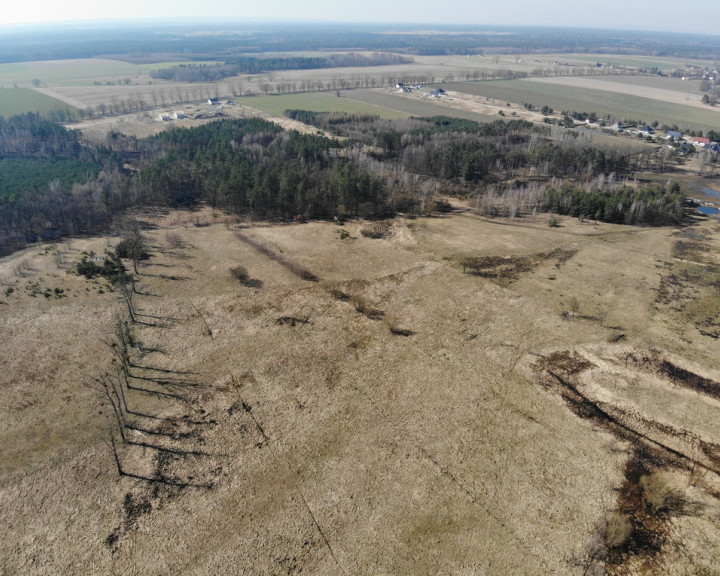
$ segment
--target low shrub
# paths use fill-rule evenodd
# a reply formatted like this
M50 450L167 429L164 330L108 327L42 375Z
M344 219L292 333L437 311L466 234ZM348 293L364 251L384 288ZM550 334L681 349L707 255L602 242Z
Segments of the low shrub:
M230 270L231 275L238 280L244 285L247 285L250 279L249 273L245 267L240 265L236 265L238 266L231 267Z

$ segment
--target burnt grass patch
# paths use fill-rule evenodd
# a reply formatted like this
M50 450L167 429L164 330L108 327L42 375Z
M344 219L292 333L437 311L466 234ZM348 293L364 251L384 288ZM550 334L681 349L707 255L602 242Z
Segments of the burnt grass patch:
M657 364L660 372L670 378L675 383L694 390L720 400L720 383L714 381L700 376L673 364L666 360L657 359Z
M558 248L553 251L522 256L490 256L468 257L462 259L463 273L495 280L501 283L509 284L517 281L521 274L530 272L543 262L554 261L556 269L560 267L577 254L578 250Z
M310 317L283 316L281 316L276 320L276 325L289 326L294 327L300 324L310 324Z
M598 554L605 563L606 573L613 574L621 570L630 558L643 557L650 563L654 557L661 553L668 538L668 521L674 509L682 506L682 500L663 481L661 476L646 454L639 451L629 459L624 470L625 479L619 492L616 514L627 522L627 527L619 537L606 528L605 549Z
M585 395L575 383L575 377L596 366L574 351L559 351L544 357L535 366L541 374L540 382L545 388L557 392L573 413L612 433L617 438L630 442L632 451L624 470L624 481L619 491L615 511L606 522L598 526L598 532L588 550L590 566L604 567L606 574L624 574L632 559L634 565L638 560L650 570L668 541L670 519L675 515L689 513L681 494L670 485L665 472L674 469L693 470L696 466L720 474L720 446L697 439L700 448L706 457L705 464L692 456L648 436L643 430L651 430L665 436L682 437L684 432L594 401ZM715 397L720 393L720 384L696 375L652 354L633 355L629 353L625 359L626 365L631 362L646 370L653 370L674 381Z
M655 304L656 309L664 308L681 314L695 326L701 335L715 339L720 338L720 300L717 295L720 288L720 266L717 262L714 250L706 241L709 237L708 233L689 229L675 233L680 238L674 242L672 253L675 261L664 263L667 273L662 276L656 293Z
M631 353L627 353L624 358L626 365L631 364L638 368L657 373L671 380L674 385L687 388L716 399L720 399L720 383L710 379L701 376L674 364L665 358L657 354L646 354L638 355Z
M717 295L720 288L720 266L709 263L700 264L689 261L684 261L680 263L666 263L667 273L661 276L655 295L654 306L656 310L664 309L681 314L684 318L692 323L703 336L715 339L720 338L720 300ZM685 253L683 257L689 256Z

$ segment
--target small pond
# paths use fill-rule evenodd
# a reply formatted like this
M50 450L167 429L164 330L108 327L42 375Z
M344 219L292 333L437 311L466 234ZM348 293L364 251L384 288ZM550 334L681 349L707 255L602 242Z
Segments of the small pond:
M698 206L697 209L702 213L708 215L716 215L720 212L718 208L714 207L706 206Z

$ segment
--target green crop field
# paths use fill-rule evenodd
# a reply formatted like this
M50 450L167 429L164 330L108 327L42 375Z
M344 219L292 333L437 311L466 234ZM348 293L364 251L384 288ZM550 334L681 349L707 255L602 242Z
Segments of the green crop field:
M355 91L342 93L342 97L338 97L333 93L306 93L270 96L260 96L241 98L238 102L281 117L286 109L299 109L317 112L339 112L369 114L375 114L388 119L408 118L410 114L388 108L369 102L365 102L355 98Z
M661 123L697 129L720 129L720 115L716 110L680 105L642 97L601 90L596 90L548 83L517 80L505 80L465 83L455 83L443 85L445 89L516 103L529 103L538 108L547 105L557 111L572 111L595 112L601 115L610 115L620 119L642 120L649 123L656 120Z
M30 112L38 112L42 114L58 109L74 109L63 102L40 93L28 88L18 88L16 89L0 89L0 116L7 118L14 115Z
M425 100L420 100L413 97L406 97L399 95L387 94L372 90L359 89L348 92L346 98L394 111L405 116L428 117L441 115L456 118L468 119L479 122L485 122L497 120L499 116L492 116L453 108L436 103L429 99Z

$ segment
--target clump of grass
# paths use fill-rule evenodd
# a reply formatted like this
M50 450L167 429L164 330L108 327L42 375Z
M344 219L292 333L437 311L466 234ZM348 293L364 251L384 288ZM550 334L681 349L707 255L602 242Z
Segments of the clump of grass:
M643 491L644 498L650 511L656 514L661 513L667 513L678 510L682 507L683 501L680 491L673 487L670 483L667 475L660 472L656 472L643 476L640 480L640 485Z
M285 325L289 326L294 327L299 324L310 324L310 318L308 317L286 316L282 316L276 320L276 325Z
M407 337L415 334L415 332L407 328L403 328L397 319L398 318L388 317L385 321L390 331L394 335L403 336Z
M514 256L510 257L492 256L484 256L480 257L470 257L462 259L463 272L466 273L507 282L512 282L516 281L521 273L528 272L538 265L540 259L536 256Z
M254 288L258 288L262 286L262 282L260 280L252 279L249 274L249 273L245 267L241 265L233 266L229 270L232 276L238 280L243 286Z
M555 267L559 268L578 253L578 250L573 248L569 249L557 248L543 255L547 260L555 260L556 262Z
M327 292L337 299L346 302L350 300L350 295L343 289L342 285L338 282L331 282L324 285Z
M352 296L350 299L350 303L354 306L356 310L364 315L368 318L374 320L380 319L384 316L384 312L373 307L363 298L359 296Z
M608 548L620 548L627 544L633 532L633 526L629 516L615 511L610 517L607 524L605 536L605 541Z

